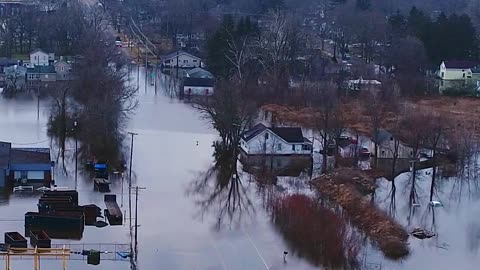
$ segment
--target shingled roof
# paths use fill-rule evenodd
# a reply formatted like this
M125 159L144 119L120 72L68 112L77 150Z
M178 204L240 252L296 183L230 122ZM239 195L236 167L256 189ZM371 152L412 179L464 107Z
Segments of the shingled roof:
M455 69L465 69L474 68L478 63L471 61L463 61L455 60L451 60L449 61L444 61L445 66L446 68Z
M258 124L249 130L250 131L245 132L243 137L245 141L249 141L265 130L268 129L279 137L285 141L289 143L299 143L310 142L309 140L303 137L302 131L300 127L279 127L269 128L262 124Z

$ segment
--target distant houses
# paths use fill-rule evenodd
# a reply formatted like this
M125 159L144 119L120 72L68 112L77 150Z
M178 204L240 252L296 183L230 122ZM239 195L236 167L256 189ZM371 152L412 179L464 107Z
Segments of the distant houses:
M41 49L36 49L30 53L29 60L18 60L7 58L0 58L0 87L6 86L10 93L14 90L22 90L26 82L28 87L34 87L38 86L38 83L45 83L42 85L48 86L47 82L52 82L72 80L72 66L71 62L64 60L63 56L57 60L54 53L49 53Z
M298 127L272 127L270 128L262 124L257 124L243 135L240 144L242 151L247 155L306 155L310 156L312 152L312 142L303 136L302 128Z

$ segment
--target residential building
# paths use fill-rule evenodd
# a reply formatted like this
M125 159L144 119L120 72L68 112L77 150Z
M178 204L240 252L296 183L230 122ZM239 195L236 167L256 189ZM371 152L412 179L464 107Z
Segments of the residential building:
M57 81L70 80L71 78L71 64L63 60L59 60L61 61L57 61L54 65L54 67L56 74L56 79Z
M312 142L303 136L302 128L298 127L272 127L270 128L262 124L258 124L243 135L240 144L242 151L249 155L311 155L312 149Z
M366 148L375 156L380 159L381 158L386 158L388 159L393 158L395 151L397 145L397 158L404 159L411 159L413 156L413 149L409 146L397 139L388 131L383 129L379 129L376 136L371 140ZM375 154L375 139L377 142L377 151Z
M443 80L463 80L471 78L473 77L472 70L479 64L471 61L443 61L440 66L439 77Z
M439 84L439 90L442 94L445 90L474 91L480 91L480 63L469 61L445 61L440 65L440 69L438 75L440 79Z
M12 148L11 143L5 142L0 142L0 187L24 185L45 186L50 186L52 178L52 174L51 172L53 164L51 160L49 148Z
M36 49L30 53L30 66L28 67L32 68L36 66L48 66L53 64L55 59L55 54L53 53L48 53L40 49Z
M200 58L186 52L182 51L178 51L169 54L162 57L161 58L162 67L167 68L173 68L179 66L177 67L184 68L190 68L201 67L203 66L202 61Z
M43 82L56 81L57 77L56 71L54 66L36 66L33 68L28 68L27 71L27 75L26 77L27 81L41 81Z
M209 78L195 78L185 77L183 83L183 95L189 96L193 95L200 96L210 96L214 94L214 80Z
M355 80L349 80L347 81L347 85L348 89L353 91L368 90L379 90L379 89L382 85L381 81L375 80L365 80L362 78Z

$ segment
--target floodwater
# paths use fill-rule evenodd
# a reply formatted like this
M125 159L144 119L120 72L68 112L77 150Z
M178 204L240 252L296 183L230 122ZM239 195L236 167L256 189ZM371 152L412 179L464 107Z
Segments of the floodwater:
M214 163L212 143L217 139L217 134L193 107L173 97L169 87L170 81L159 75L156 88L142 68L138 72L134 69L132 73L133 85L138 86L139 107L128 123L126 131L135 132L133 158L133 185L145 188L139 191L138 202L138 269L208 270L247 269L255 270L294 269L306 270L319 268L290 252L284 261L284 251L291 250L271 221L264 207L256 184L246 172L239 175L242 200L246 202L242 208L225 208L230 198L224 194L212 196L217 190L214 183L207 183L200 192L192 192L192 185L198 184ZM386 261L375 248L368 246L362 250L369 269L477 269L480 259L478 252L480 233L478 193L455 193L455 184L449 180L439 180L438 197L446 206L427 211L428 187L419 188L420 206L409 224L406 218L408 214L408 173L400 176L397 185L395 218L409 228L419 225L433 227L438 236L429 240L410 239L411 256L401 262ZM49 115L49 104L41 101L38 118L36 98L8 100L0 98L0 140L13 142L14 146L47 147L51 144L46 127ZM81 240L53 240L57 244L69 244L72 250L79 251L85 248L99 248L104 251L128 250L130 242L127 175L113 178L112 189L127 219L122 226L109 226L104 228L86 227ZM28 211L36 211L39 194L0 194L0 232L9 231L23 232L23 214ZM67 154L66 171L58 163L55 169L55 177L58 185L74 187L74 142L70 141L66 147ZM92 181L83 173L79 173L78 187L80 204L94 203L103 208L103 194L93 191ZM130 262L126 260L103 260L100 266L90 266L73 255L68 262L68 269L130 269ZM390 183L380 182L375 201L388 212L390 208ZM303 192L309 188L293 177L282 177L279 182L286 190ZM12 269L30 269L34 261L23 258L12 263ZM61 269L61 261L42 259L41 269ZM424 176L417 184L421 185L429 183ZM131 138L127 137L124 145L129 146ZM56 157L55 144L51 156ZM115 258L111 254L102 258Z

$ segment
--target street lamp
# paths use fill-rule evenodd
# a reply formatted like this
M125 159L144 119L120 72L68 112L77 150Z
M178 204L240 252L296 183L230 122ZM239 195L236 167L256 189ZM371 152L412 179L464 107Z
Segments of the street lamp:
M77 190L77 177L78 163L77 152L78 147L77 130L78 122L76 121L74 121L73 126L74 124L75 147L75 190Z

